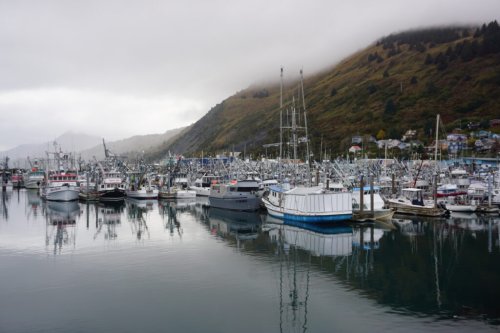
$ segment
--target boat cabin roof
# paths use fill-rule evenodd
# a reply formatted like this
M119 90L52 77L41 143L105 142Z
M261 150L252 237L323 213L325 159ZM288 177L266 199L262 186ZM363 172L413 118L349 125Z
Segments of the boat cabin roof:
M364 186L363 189L363 191L370 191L371 189L371 187L369 186ZM373 190L375 191L380 190L380 187L378 186L373 186ZM353 191L360 191L360 188L359 187L355 187L354 189L353 187Z
M403 188L402 191L411 192L422 192L423 190L419 188Z

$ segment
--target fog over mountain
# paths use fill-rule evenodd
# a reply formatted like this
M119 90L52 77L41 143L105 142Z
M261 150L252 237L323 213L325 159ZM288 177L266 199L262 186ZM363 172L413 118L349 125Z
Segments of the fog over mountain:
M220 101L253 84L278 77L281 65L290 73L297 73L301 67L307 75L336 63L384 35L413 28L459 24L477 24L494 20L500 11L500 0L473 0L385 0L377 1L361 0L349 1L321 0L305 1L291 0L286 2L258 0L248 3L227 0L203 1L110 0L106 1L23 0L19 1L0 1L0 150L6 150L30 142L44 143L69 130L107 138L112 141L138 135L146 135L191 125L201 118Z

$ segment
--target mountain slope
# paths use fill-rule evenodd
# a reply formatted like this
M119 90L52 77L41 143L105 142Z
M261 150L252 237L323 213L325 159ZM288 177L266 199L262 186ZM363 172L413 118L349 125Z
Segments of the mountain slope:
M106 142L106 147L113 153L119 155L124 155L130 157L141 154L145 151L154 151L158 150L158 147L162 147L168 145L169 141L183 131L186 128L180 128L176 129L170 130L162 134L139 135L121 140L110 142ZM95 146L90 149L85 150L80 153L82 158L87 160L91 159L95 156L98 160L104 159L104 149L101 141L99 145Z
M448 130L473 121L485 123L489 120L499 118L500 102L500 30L496 21L480 28L462 27L438 28L406 32L385 37L376 43L346 59L334 67L306 78L304 83L309 133L312 145L312 151L318 153L321 147L327 147L337 153L346 151L354 134L399 138L408 129L416 129L420 140L428 142L432 137L436 114L440 114ZM255 153L263 153L263 145L279 141L279 110L280 90L278 82L246 89L228 98L216 106L169 145L164 147L158 154L171 150L175 152L189 154L214 154L223 150L251 151ZM285 85L284 100L289 105L293 96L297 96L297 81Z

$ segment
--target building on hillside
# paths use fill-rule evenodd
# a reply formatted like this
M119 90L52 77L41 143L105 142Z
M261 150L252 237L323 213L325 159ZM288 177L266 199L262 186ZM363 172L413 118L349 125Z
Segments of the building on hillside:
M500 126L500 119L494 119L490 120L490 127L495 127Z
M353 145L357 145L362 144L363 141L362 136L358 135L354 135L353 137L352 135L351 142Z
M401 140L401 141L405 142L408 141L415 140L417 135L417 131L412 129L410 129L406 131Z
M466 142L467 140L467 136L464 134L460 134L455 133L447 135L447 141L452 142Z
M355 154L361 151L362 150L360 146L356 145L354 145L349 148L349 153L353 153Z

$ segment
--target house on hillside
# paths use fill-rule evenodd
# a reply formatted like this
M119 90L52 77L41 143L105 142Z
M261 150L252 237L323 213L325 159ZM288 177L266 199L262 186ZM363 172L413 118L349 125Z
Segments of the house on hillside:
M362 136L358 135L354 135L353 137L352 135L351 142L353 145L357 145L362 144L363 138L362 140Z
M354 145L349 148L349 153L353 153L355 154L361 151L362 150L360 146L356 145Z
M415 140L417 135L417 131L412 129L410 129L406 131L401 140L401 141L405 142L408 141Z
M466 142L467 140L467 136L464 134L458 134L455 133L447 135L447 141L452 142Z
M490 127L495 127L500 126L500 119L494 119L490 120Z

